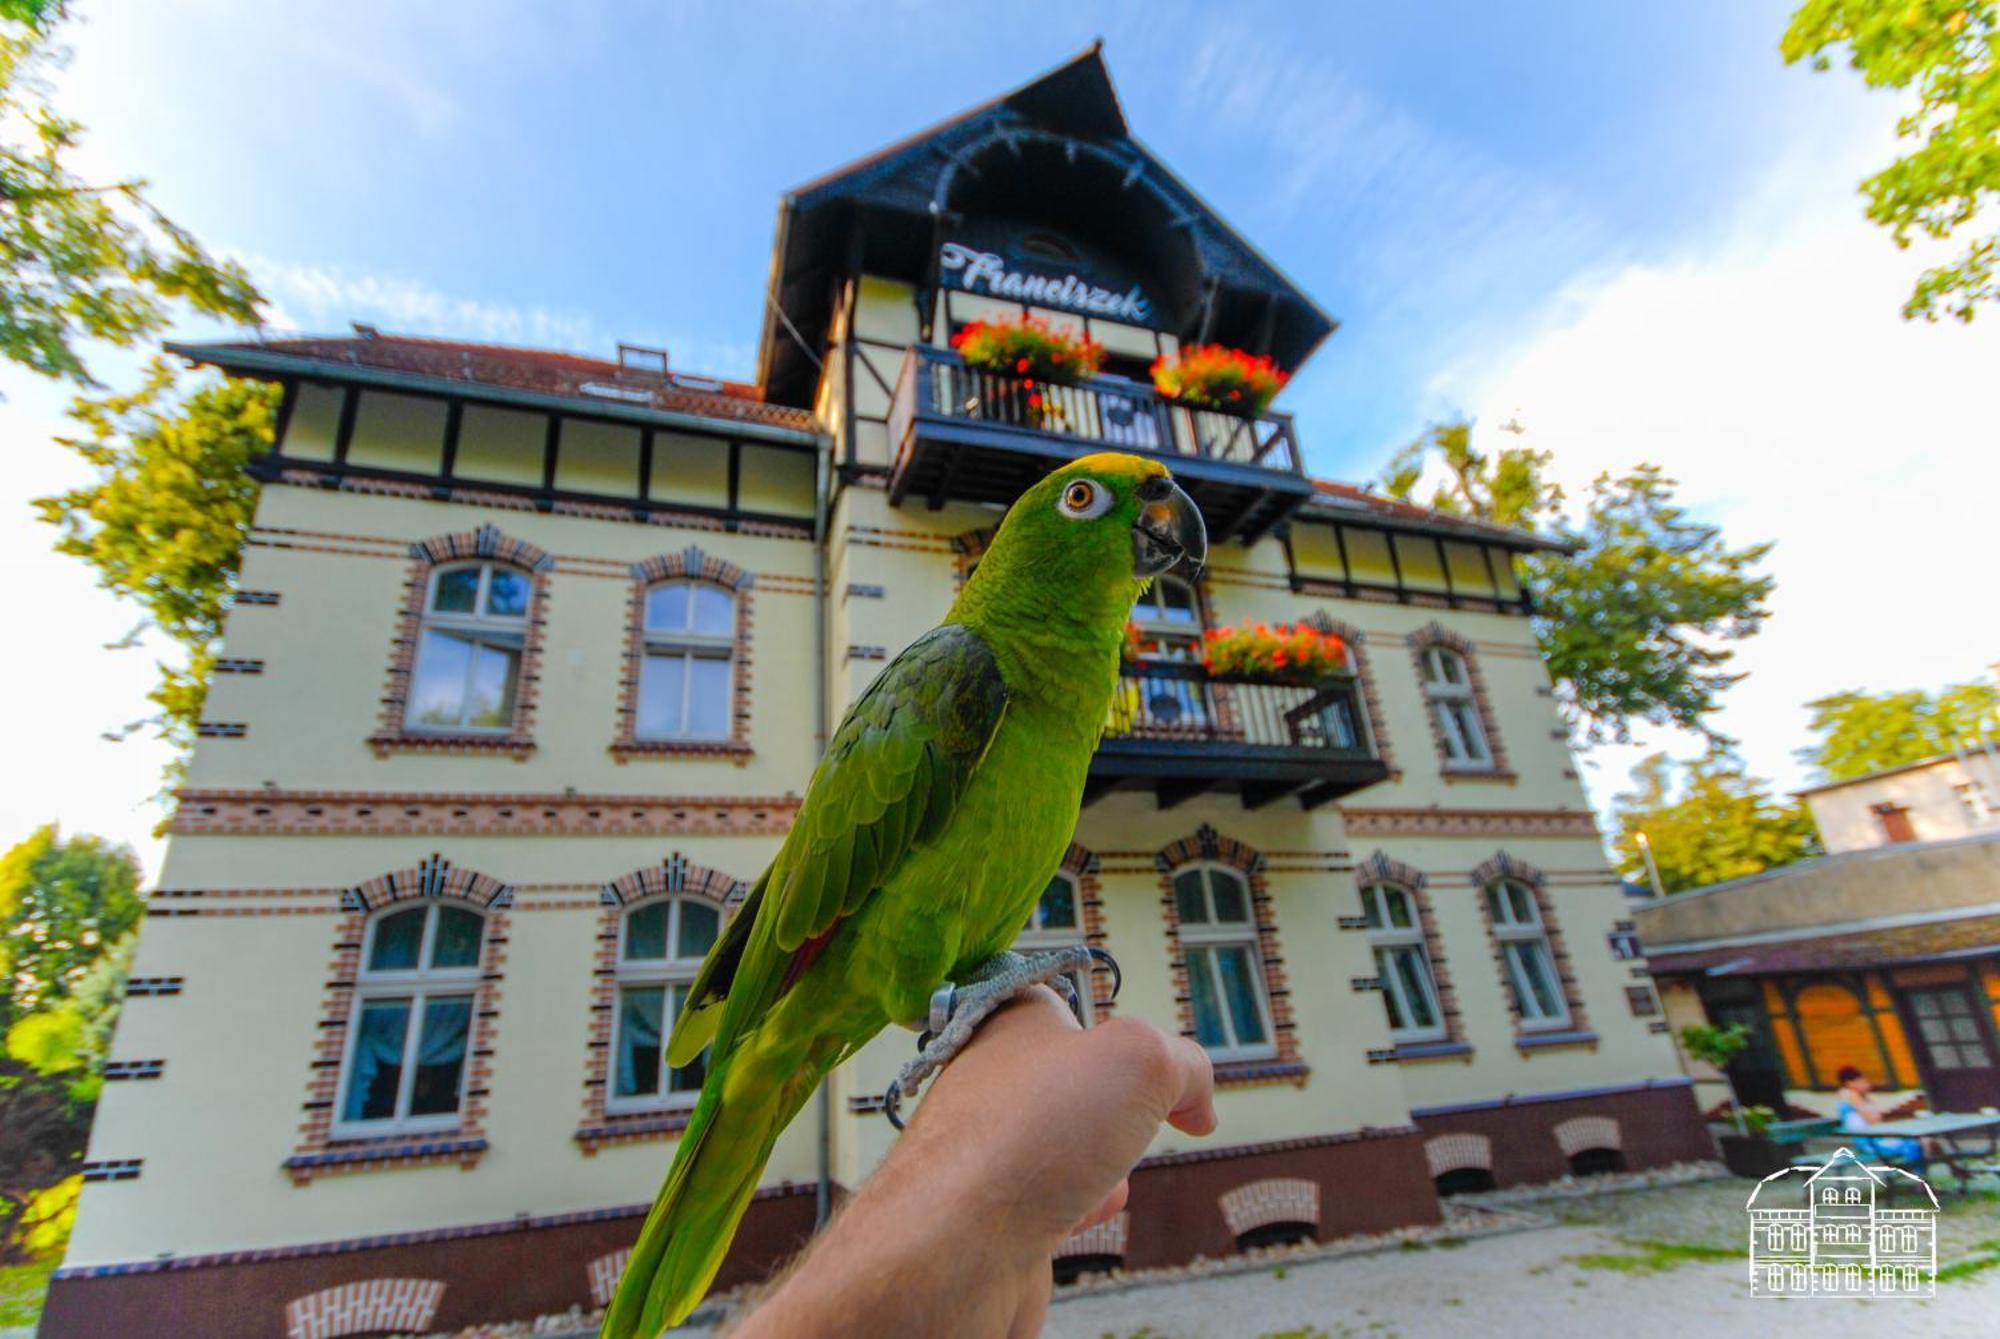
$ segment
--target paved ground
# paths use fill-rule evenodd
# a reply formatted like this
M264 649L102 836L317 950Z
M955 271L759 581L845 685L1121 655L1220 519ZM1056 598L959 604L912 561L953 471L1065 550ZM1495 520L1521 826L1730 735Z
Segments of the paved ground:
M1055 1305L1044 1333L1050 1339L1417 1339L1429 1336L1592 1336L1596 1339L1685 1339L1689 1336L1751 1336L1788 1330L1815 1336L1867 1336L1871 1339L1988 1337L2000 1329L2000 1268L1940 1284L1937 1298L1918 1301L1752 1301L1747 1292L1746 1261L1700 1259L1636 1247L1602 1226L1559 1226L1467 1241L1463 1246L1399 1251L1069 1297Z

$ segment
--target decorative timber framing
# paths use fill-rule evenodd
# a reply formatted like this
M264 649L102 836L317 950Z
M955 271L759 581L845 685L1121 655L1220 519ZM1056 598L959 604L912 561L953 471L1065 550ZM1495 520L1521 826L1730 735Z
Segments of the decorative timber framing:
M1169 948L1171 977L1182 1036L1195 1037L1195 1021L1173 876L1188 865L1209 862L1240 872L1249 888L1255 933L1277 1052L1271 1060L1223 1061L1214 1065L1216 1085L1222 1087L1288 1082L1303 1088L1311 1071L1301 1058L1289 989L1262 855L1243 841L1222 836L1205 823L1196 832L1161 849L1153 858L1159 874L1162 914Z
M1380 761L1389 769L1389 782L1398 781L1400 777L1386 729L1387 717L1381 707L1377 685L1366 648L1366 635L1359 628L1335 618L1323 611L1316 611L1301 621L1321 632L1339 636L1348 649L1353 671L1359 683L1367 721L1364 727Z
M1448 778L1510 781L1515 779L1499 729L1475 645L1470 639L1451 631L1435 620L1407 636L1420 693L1425 681L1424 651L1434 646L1444 647L1458 653L1466 667L1475 706L1488 748L1490 765L1472 766L1450 762L1443 729L1427 696L1424 702L1424 714L1429 726L1443 773Z
M611 1069L611 1051L617 1002L617 968L621 920L633 908L656 899L675 896L697 898L716 907L725 924L745 899L750 887L731 875L691 862L676 851L659 864L647 866L606 883L601 892L587 1038L582 1121L573 1138L587 1157L604 1147L671 1137L686 1127L692 1108L609 1114L606 1109Z
M1401 1045L1393 1048L1397 1061L1406 1061L1448 1057L1470 1062L1473 1052L1465 1037L1462 1017L1427 886L1427 876L1415 867L1392 858L1379 849L1354 869L1357 890L1373 885L1387 885L1403 890L1417 909L1420 928L1446 1034L1443 1040Z
M539 677L539 661L549 599L549 575L555 564L554 556L525 541L510 538L489 524L475 530L442 535L410 545L411 566L405 585L405 606L394 640L378 731L366 741L380 758L399 751L505 753L524 761L535 748L532 736ZM531 594L519 665L513 719L505 733L444 732L412 729L405 719L432 573L445 563L478 559L496 562L524 571L531 580Z
M1582 994L1577 984L1550 893L1546 874L1541 869L1501 851L1472 870L1470 877L1509 1014L1514 1019L1517 1047L1525 1050L1559 1046L1597 1047L1598 1036L1590 1030ZM1524 1027L1518 1003L1510 986L1503 944L1496 932L1487 888L1503 878L1526 886L1534 897L1543 932L1558 975L1569 1016L1567 1027L1544 1031Z
M483 1130L506 951L511 888L492 877L457 866L435 853L415 868L385 874L343 891L315 1055L310 1065L300 1142L283 1165L295 1185L303 1186L320 1177L381 1168L455 1163L468 1169L476 1164L488 1146ZM332 1133L368 920L399 904L427 900L453 901L472 908L482 916L482 948L458 1127L446 1134L336 1139Z
M621 675L617 738L609 750L620 763L637 758L728 757L743 765L750 759L752 600L753 575L737 565L691 546L678 553L654 556L631 566L633 584L627 608L625 664ZM730 593L737 621L731 658L731 730L727 740L641 739L637 733L640 684L646 644L645 609L649 591L656 585L669 580L689 580L710 583Z

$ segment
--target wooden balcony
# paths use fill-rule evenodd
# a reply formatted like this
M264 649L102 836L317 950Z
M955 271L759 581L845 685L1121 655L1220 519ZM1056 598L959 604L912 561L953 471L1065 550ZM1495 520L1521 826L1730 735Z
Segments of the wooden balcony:
M1243 416L1184 408L1135 383L1103 377L1068 386L1038 382L1031 388L1015 377L971 368L953 351L917 344L905 356L890 411L889 430L895 458L889 483L892 505L916 497L935 510L949 500L1008 503L1051 469L1082 455L1110 449L1161 457L1203 512L1213 541L1256 539L1284 520L1312 496L1289 415Z
M1213 675L1194 662L1154 661L1130 668L1121 679L1104 739L1093 759L1085 794L1086 805L1117 789L1150 789L1163 809L1210 791L1237 792L1246 808L1256 808L1290 796L1309 809L1387 779L1388 767L1378 758L1358 688L1350 676L1305 685L1243 675Z

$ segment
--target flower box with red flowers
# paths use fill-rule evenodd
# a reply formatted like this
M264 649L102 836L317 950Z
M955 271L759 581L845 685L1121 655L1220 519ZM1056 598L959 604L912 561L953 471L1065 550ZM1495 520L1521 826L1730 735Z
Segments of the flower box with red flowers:
M1342 638L1307 624L1245 624L1231 628L1210 629L1203 638L1202 664L1215 679L1288 683L1296 685L1315 685L1349 673L1348 653Z
M1083 381L1096 374L1103 364L1104 348L1075 330L1051 327L1047 321L1032 316L1007 321L974 321L951 337L951 345L970 367L1012 375L1024 379L1057 382Z
M1288 375L1270 359L1219 345L1202 345L1183 348L1177 357L1160 356L1150 368L1155 387L1163 397L1190 408L1218 411L1252 417L1263 413L1288 380Z

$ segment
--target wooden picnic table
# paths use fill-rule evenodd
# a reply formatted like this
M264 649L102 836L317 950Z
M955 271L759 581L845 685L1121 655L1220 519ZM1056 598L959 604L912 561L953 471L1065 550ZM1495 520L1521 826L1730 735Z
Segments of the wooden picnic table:
M1859 1139L1904 1138L1928 1141L1935 1153L1926 1153L1925 1162L1942 1162L1951 1169L1963 1192L1968 1186L1970 1176L1980 1174L2000 1175L2000 1165L1995 1165L1996 1141L2000 1139L2000 1111L1990 1110L1977 1113L1943 1113L1881 1121L1860 1130L1841 1131L1842 1136Z

